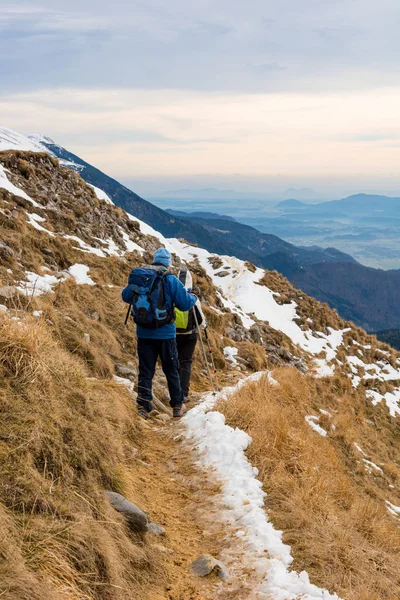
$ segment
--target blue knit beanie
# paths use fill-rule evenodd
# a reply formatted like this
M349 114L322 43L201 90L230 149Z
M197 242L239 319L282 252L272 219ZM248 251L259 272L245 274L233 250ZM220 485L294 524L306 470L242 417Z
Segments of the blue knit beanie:
M171 255L169 251L165 248L160 248L155 252L153 260L153 264L159 264L167 267L171 265Z

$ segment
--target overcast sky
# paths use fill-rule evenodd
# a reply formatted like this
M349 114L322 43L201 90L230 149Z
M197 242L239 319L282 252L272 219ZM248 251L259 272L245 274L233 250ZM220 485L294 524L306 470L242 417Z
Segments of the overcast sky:
M124 182L136 182L141 193L155 193L165 188L212 185L257 190L282 186L305 186L333 192L376 189L400 190L399 160L400 156L400 3L396 0L259 0L168 1L102 0L18 0L11 3L0 1L0 123L24 133L42 132Z

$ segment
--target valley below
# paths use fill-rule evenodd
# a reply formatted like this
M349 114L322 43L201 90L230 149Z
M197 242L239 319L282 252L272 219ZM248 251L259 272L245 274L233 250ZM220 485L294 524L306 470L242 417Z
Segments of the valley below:
M156 198L151 201L164 210L172 209L190 213L196 211L209 211L229 216L262 232L274 235L294 245L309 248L316 245L323 247L333 247L352 256L363 265L374 268L387 270L400 269L400 216L393 213L391 199L384 196L371 196L360 194L352 198L365 197L365 208L360 208L356 211L344 208L342 203L340 210L333 207L326 211L326 206L342 200L317 204L299 203L300 207L294 204L285 206L285 201L246 199L241 200L212 198ZM370 198L374 199L375 207L371 210ZM386 208L382 199L386 200L391 205Z

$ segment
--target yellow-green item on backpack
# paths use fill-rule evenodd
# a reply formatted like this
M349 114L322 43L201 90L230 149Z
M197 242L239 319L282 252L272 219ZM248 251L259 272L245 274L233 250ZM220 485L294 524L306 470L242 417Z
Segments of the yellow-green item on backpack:
M175 309L176 317L175 322L177 329L179 329L186 330L188 326L189 315L189 311L181 311L176 308Z

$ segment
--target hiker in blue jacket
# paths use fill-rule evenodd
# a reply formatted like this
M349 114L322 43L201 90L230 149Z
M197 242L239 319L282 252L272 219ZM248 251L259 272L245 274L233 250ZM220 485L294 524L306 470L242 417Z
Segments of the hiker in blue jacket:
M182 408L184 397L180 383L178 354L176 342L175 307L182 311L188 311L193 307L197 299L195 295L188 293L178 278L168 271L171 264L171 254L166 248L159 248L154 255L153 264L135 269L130 274L128 286L123 289L122 296L123 300L132 306L132 315L137 325L137 348L139 363L137 398L139 413L143 418L147 418L152 409L152 382L158 357L160 357L163 371L167 379L171 405L174 417L179 418L184 413Z

